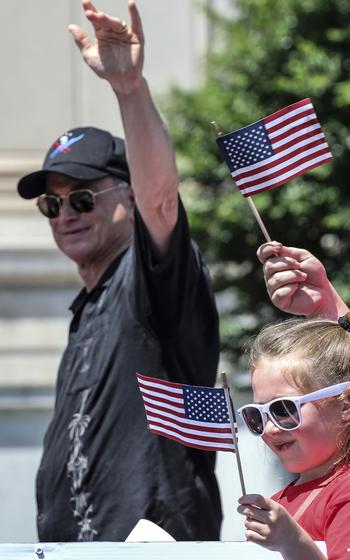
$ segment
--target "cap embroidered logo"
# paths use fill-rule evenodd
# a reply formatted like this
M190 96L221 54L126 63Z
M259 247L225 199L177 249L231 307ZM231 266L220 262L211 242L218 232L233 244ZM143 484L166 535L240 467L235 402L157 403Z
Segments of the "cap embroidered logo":
M51 152L49 156L51 159L53 158L60 153L66 153L69 151L69 147L79 141L83 138L84 138L85 134L80 134L80 135L76 137L72 137L72 133L69 133L62 135L59 139L54 145L55 149Z

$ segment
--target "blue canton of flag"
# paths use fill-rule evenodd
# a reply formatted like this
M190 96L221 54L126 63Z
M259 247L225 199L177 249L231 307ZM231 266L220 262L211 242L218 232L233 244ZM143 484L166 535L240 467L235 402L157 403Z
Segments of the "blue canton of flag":
M221 389L184 385L183 388L185 414L187 418L199 421L217 423L229 423L229 418L225 396L223 389Z
M232 430L237 431L237 427L233 407L231 402L232 415L235 423L232 429L227 406L224 389L198 386L184 385L142 375L137 373L137 377L144 404L149 429L155 434L167 437L188 446L209 451L214 451L218 450L235 452L235 443Z
M227 139L226 151L230 162L230 166L231 170L236 170L250 165L259 161L262 161L268 158L274 154L274 152L263 121L257 121L259 122L247 126L231 134Z

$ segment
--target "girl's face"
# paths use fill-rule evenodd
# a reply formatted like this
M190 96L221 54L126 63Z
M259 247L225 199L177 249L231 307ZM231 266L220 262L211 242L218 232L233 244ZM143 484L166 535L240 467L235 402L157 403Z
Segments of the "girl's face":
M297 482L300 484L318 478L326 474L340 454L339 444L341 444L342 424L342 402L334 398L329 398L313 402L303 404L301 408L302 416L302 423L300 427L291 431L282 430L274 425L267 416L266 421L266 426L263 439L266 444L279 458L287 471L301 474ZM293 361L299 369L303 362L294 356L290 355L281 357L261 358L252 374L252 384L255 403L264 404L278 397L295 396L303 394L301 390L289 384L284 376L285 372L293 373Z

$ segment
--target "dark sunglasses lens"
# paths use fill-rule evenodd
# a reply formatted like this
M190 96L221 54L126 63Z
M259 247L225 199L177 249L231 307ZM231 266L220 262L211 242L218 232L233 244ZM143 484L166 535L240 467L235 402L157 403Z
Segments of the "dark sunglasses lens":
M60 204L59 199L54 196L49 195L45 195L39 198L37 204L39 209L43 215L50 219L55 218L59 215L60 209Z
M270 412L271 416L276 423L280 426L285 429L292 429L297 427L300 423L300 417L296 406L294 402L290 400L286 399L280 399L270 405Z
M69 200L71 205L74 210L80 213L84 213L91 212L93 209L95 204L94 199L92 192L85 190L81 190L79 191L75 191L71 192L69 196Z
M260 412L257 408L253 407L247 407L243 409L242 414L244 420L247 426L251 432L257 435L261 435L264 429L262 416Z

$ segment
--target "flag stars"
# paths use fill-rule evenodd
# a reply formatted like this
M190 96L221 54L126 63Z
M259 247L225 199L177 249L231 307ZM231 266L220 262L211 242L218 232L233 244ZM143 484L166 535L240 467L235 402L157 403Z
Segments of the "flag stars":
M186 415L189 419L199 421L217 423L225 423L229 422L225 397L223 393L217 389L211 388L192 389L188 390L187 387L184 391L184 399Z
M274 154L264 125L260 122L230 134L222 141L221 146L226 152L229 164L231 170L236 170L250 165L255 162L264 160Z

